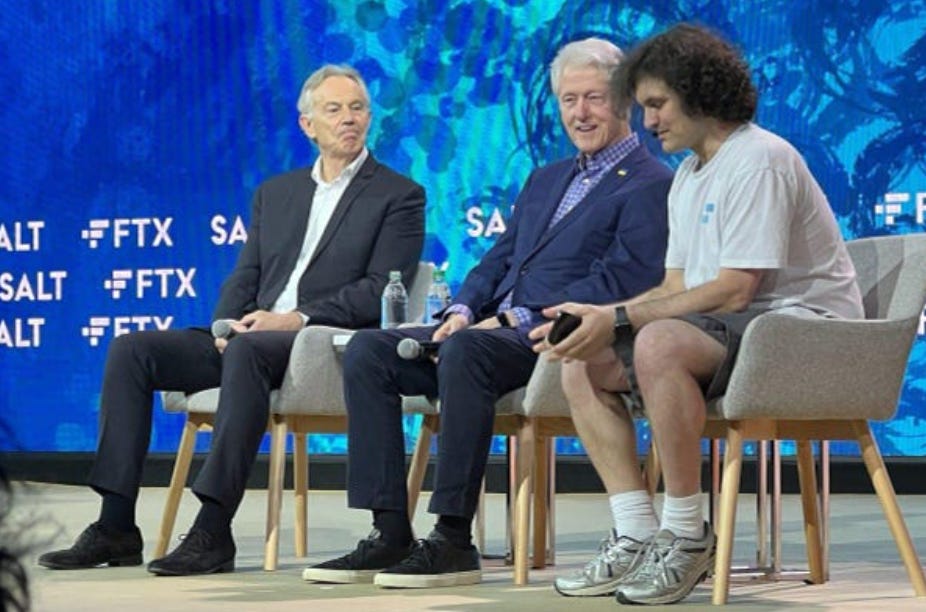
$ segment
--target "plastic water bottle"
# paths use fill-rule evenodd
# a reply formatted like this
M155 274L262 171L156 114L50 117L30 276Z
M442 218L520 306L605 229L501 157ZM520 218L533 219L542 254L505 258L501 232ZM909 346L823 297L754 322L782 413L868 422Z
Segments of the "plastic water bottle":
M392 270L389 274L389 281L384 290L382 295L381 308L381 328L386 329L393 329L407 322L408 298L407 292L402 282L402 276L400 271Z
M451 297L450 288L445 279L445 271L436 267L433 272L432 282L429 287L426 299L425 316L424 324L431 324L435 322L433 316L448 306L451 301Z

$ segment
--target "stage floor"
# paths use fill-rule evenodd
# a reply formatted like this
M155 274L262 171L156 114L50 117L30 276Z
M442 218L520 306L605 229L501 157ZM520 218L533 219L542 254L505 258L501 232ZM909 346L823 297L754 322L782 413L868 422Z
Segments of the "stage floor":
M45 570L34 563L38 553L67 545L97 515L99 497L87 488L31 483L17 489L15 524L31 524L25 531L37 549L25 559L30 574L34 611L119 611L287 611L399 611L422 610L460 611L589 610L614 610L614 598L563 598L551 588L555 575L581 568L609 527L609 514L604 494L558 495L556 511L556 566L532 572L529 586L513 587L511 567L494 558L484 562L484 582L479 586L424 590L382 590L370 585L319 585L300 580L303 566L348 552L371 529L369 513L345 509L347 496L342 492L309 492L309 555L305 560L294 557L291 495L285 496L279 571L262 571L266 491L252 490L247 493L233 527L238 547L236 572L205 577L166 578L149 575L143 567L63 571ZM873 495L837 495L832 497L830 582L812 587L796 579L774 582L739 579L732 585L729 602L732 609L769 610L926 610L926 599L916 600L876 499ZM783 561L786 568L799 568L805 565L799 497L785 496L783 517ZM145 538L145 562L150 561L166 490L154 487L141 492L138 521ZM755 558L755 496L742 494L738 514L735 559L744 565ZM503 495L487 496L486 553L500 555L506 551ZM906 495L899 500L919 554L926 552L926 498ZM189 526L199 505L188 492L181 506L175 537ZM710 604L710 580L698 587L685 603L685 609L706 609ZM428 534L433 518L425 512L428 496L424 494L414 526L419 534Z

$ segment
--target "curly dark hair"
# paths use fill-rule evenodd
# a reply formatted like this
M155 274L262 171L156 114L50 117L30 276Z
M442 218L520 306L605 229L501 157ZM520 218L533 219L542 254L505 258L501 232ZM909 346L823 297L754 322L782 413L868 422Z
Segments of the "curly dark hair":
M611 83L614 94L632 99L639 81L648 77L660 79L680 96L685 114L694 117L711 117L722 121L742 123L751 120L755 113L758 95L750 76L749 66L732 45L706 29L695 25L683 23L647 40L635 48L621 63Z

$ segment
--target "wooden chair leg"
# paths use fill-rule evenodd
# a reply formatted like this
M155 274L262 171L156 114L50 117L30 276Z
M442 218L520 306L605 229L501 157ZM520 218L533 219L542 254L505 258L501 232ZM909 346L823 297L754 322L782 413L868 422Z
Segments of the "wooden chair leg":
M817 489L813 454L810 441L800 439L797 443L798 473L800 486L809 572L809 581L814 584L822 584L824 580L823 569L822 538L816 493Z
M297 557L302 558L307 556L307 500L308 478L308 451L306 446L307 433L294 433L293 456L294 490L295 504L295 549Z
M156 559L166 555L174 526L179 505L189 473L197 432L200 426L187 415L187 419L184 425L172 475L169 486L159 531L158 541L154 553Z
M279 549L279 536L280 516L282 501L282 493L285 469L285 444L287 435L287 424L285 418L279 415L271 415L271 427L270 462L268 480L268 501L264 564L264 570L273 571L277 569Z
M743 441L740 422L731 421L728 426L726 448L720 498L719 519L716 525L717 545L714 572L713 594L712 601L714 605L722 605L726 603L728 594L732 555L733 538L735 527L736 507L740 483Z
M546 538L548 486L548 456L551 439L546 437L535 440L533 460L533 526L533 559L532 568L537 569L543 569L546 565Z
M518 432L518 447L516 456L517 472L517 481L515 507L514 532L515 545L514 550L514 583L519 586L526 585L528 581L528 542L530 526L530 511L532 470L535 454L535 428L533 422L525 418Z
M547 458L546 499L547 517L545 526L538 525L537 528L546 528L546 547L547 551L546 560L547 565L556 565L556 541L555 520L556 498L556 443L555 438L549 438L548 456Z
M476 514L474 518L474 533L477 548L481 553L485 554L485 497L486 491L485 476L481 482L477 507Z
M425 415L422 420L419 434L411 460L407 481L408 514L409 520L413 522L415 513L430 455L430 443L439 426L439 417L435 415Z
M867 421L859 420L852 423L853 430L860 446L861 453L875 490L881 503L890 529L917 597L926 597L926 579L898 504L893 486L884 464L876 442L872 435Z

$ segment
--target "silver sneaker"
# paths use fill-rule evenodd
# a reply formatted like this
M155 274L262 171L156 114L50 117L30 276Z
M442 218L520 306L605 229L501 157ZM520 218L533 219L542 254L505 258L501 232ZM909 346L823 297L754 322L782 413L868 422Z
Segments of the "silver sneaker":
M623 604L671 604L683 599L713 570L715 551L715 536L709 525L704 523L704 537L697 539L677 537L669 530L661 530L647 544L636 567L616 588L616 600Z
M595 557L586 564L584 568L569 576L556 578L554 586L561 595L578 597L610 595L615 592L618 582L632 568L636 559L642 559L642 555L637 554L644 548L644 544L627 536L618 537L613 528L608 538L603 539Z

